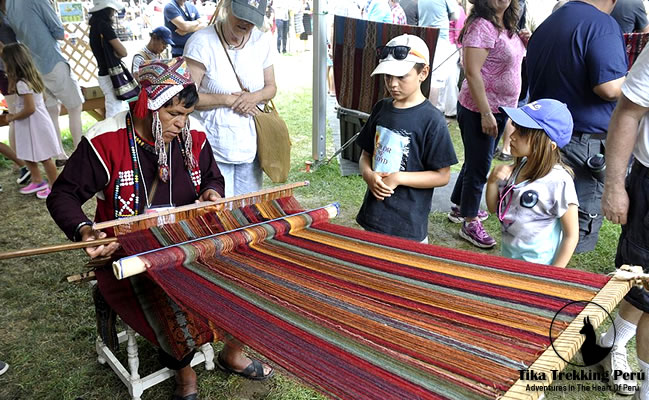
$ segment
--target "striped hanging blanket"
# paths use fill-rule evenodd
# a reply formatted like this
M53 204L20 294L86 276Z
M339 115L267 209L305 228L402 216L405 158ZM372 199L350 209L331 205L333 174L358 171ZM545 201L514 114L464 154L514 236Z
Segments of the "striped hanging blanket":
M367 113L371 113L374 104L387 95L384 86L384 79L380 76L371 76L372 72L378 63L376 52L377 47L385 44L394 37L407 33L421 37L428 45L430 53L430 60L429 65L433 66L433 61L439 30L438 28L388 24L350 18L336 15L334 21L333 65L337 101L341 107ZM427 97L430 84L430 75L422 85L422 91Z
M603 294L612 286L607 277L586 272L538 265L505 258L434 246L331 224L325 211L317 210L284 218L139 256L151 265L146 273L177 303L194 315L202 316L210 326L225 330L283 368L332 398L358 400L537 398L519 386L520 371L530 368L561 369L566 363L547 361L546 356L553 352L549 337L562 339L567 331L577 332L565 347L570 348L569 360L581 343L579 331L584 304L571 301L594 301L610 312L630 286L622 283L611 293ZM198 236L194 230L209 230L192 221L158 227L149 239L165 246ZM263 208L248 207L246 219L270 220L276 214L294 214L297 202L292 198L265 203ZM130 246L129 234L119 239L124 247ZM284 207L290 208L290 212L279 212ZM512 397L512 390L523 394Z
M635 61L646 45L649 40L649 33L625 33L624 36L626 46L626 50L628 58L628 68L630 69Z

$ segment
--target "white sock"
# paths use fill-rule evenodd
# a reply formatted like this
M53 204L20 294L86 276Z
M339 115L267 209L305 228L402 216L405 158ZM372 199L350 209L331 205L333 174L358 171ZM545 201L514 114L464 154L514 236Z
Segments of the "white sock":
M649 363L646 362L638 358L638 363L641 369L644 374L645 378L640 389L640 400L649 400Z
M630 322L625 320L618 314L614 320L614 324L610 326L606 333L600 338L600 345L604 347L611 347L615 344L618 348L625 347L629 340L635 336L636 332L636 325Z

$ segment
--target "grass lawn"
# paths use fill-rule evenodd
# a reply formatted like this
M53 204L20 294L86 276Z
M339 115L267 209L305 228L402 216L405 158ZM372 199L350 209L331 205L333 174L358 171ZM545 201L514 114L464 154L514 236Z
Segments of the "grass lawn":
M80 396L86 400L125 399L128 395L124 387L108 367L97 364L94 350L95 334L94 312L88 284L73 285L62 282L62 278L82 271L87 258L81 250L0 262L0 359L10 363L10 370L0 378L0 399L56 399L73 400ZM347 226L356 226L354 218L362 200L366 185L359 176L341 177L336 160L305 173L304 162L311 159L311 93L308 89L294 92L280 92L276 100L278 108L288 124L293 142L292 165L289 181L309 180L312 185L298 190L296 195L305 207L312 208L335 202L341 203L341 215L333 222ZM0 251L35 247L67 241L49 217L44 203L33 196L22 196L17 192L16 173L7 160L0 162L0 182L5 190L0 195L2 214L0 222ZM208 373L198 366L201 399L240 400L247 399L290 400L324 399L321 395L282 373L266 383L254 383L216 371ZM603 274L612 270L619 228L605 221L597 249L587 254L574 256L569 266ZM479 251L459 238L457 225L451 224L443 213L432 213L429 218L429 238L432 244ZM140 339L141 376L157 367L155 349ZM549 393L546 399L614 399L612 393ZM168 399L174 385L168 381L144 392L144 399ZM462 160L461 142L457 125L453 123L451 129L458 156ZM486 221L486 228L499 240L499 224L495 217ZM92 200L84 208L89 215L95 211ZM328 155L334 152L332 141L328 134ZM91 120L84 119L85 130L91 124ZM486 253L498 254L498 248ZM66 146L72 146L68 135ZM634 355L634 347L629 346L630 353Z

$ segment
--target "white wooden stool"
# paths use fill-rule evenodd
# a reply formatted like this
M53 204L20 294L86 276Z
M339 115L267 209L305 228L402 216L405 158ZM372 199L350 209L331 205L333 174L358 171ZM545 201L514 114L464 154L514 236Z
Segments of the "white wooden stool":
M136 341L136 334L134 330L127 326L126 330L117 334L119 343L127 342L128 371L124 366L116 357L110 349L104 344L99 336L96 341L96 349L98 356L97 360L101 365L108 363L109 365L128 389L131 396L132 400L141 400L141 396L143 391L175 375L174 371L167 368L163 368L144 377L140 377L138 372L139 366L138 348ZM192 367L205 361L205 370L214 370L214 352L212 346L207 342L196 352L191 362Z

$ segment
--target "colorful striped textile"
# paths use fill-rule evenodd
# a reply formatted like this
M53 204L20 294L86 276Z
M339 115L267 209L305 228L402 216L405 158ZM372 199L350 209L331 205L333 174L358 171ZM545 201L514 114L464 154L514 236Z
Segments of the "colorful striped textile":
M384 79L380 76L371 77L371 73L378 63L376 48L387 43L390 39L405 33L419 36L429 45L430 59L429 65L433 65L433 61L439 30L438 28L381 23L345 17L335 15L334 22L333 65L337 101L341 107L354 110L370 113L375 103L382 98L387 96L384 86ZM430 75L422 86L423 95L428 96L430 81Z
M625 33L624 36L626 46L626 50L628 58L628 68L630 69L635 61L646 45L649 40L649 33Z
M581 271L543 266L487 255L429 245L331 224L322 209L283 218L215 237L140 255L151 266L146 273L175 301L192 314L198 314L214 327L225 330L275 363L332 398L357 400L537 398L538 394L526 392L519 379L519 370L529 367L550 371L564 367L560 360L547 361L551 350L549 337L551 325L555 344L569 360L579 347L583 304L573 304L556 313L572 301L594 301L611 311L630 287L628 283L618 284L611 293L607 293L613 282L607 277ZM252 207L244 214L262 220L296 212L296 201L292 198L274 201L274 206ZM154 234L166 246L181 229L163 229ZM564 331L578 332L564 344ZM594 325L604 319L590 315ZM131 240L120 238L122 245ZM278 210L285 205L289 212Z

